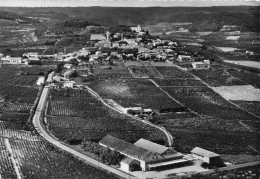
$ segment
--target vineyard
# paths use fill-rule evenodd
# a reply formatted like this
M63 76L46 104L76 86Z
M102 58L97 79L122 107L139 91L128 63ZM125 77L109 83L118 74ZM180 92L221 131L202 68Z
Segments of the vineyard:
M248 115L248 113L241 110L230 104L217 94L210 89L208 88L184 88L181 90L178 88L173 88L165 87L167 88L162 88L166 91L173 97L182 103L187 107L196 112L200 115L203 115L215 118L223 119L228 120L258 120L256 117Z
M145 108L149 108L157 110L164 108L171 108L180 107L180 105L171 99L158 88L150 81L146 79L140 80L142 79L126 79L122 80L116 79L118 80L110 80L96 81L89 85L92 89L98 93L102 98L106 98L115 100L118 103L124 107L137 107L137 106Z
M215 87L222 86L227 86L242 85L246 85L245 82L244 82L237 78L233 76L225 70L221 69L216 69L218 70L203 70L193 71L193 74L197 76L207 83L211 86Z
M15 160L18 165L17 166L20 175L24 178L88 178L94 178L113 179L118 177L114 175L106 173L106 172L89 165L85 164L72 156L68 154L62 152L58 150L51 145L44 141L35 141L6 139L0 138L0 147L1 151L0 156L0 166L2 170L0 170L0 174L2 178L17 178L10 156L10 152L8 151L4 140L8 140Z
M246 72L233 70L232 69L228 69L227 72L233 76L240 79L246 83L250 84L251 85L257 87L255 88L260 88L260 76L253 73Z
M196 79L188 79L182 78L179 78L175 79L154 79L154 80L159 86L163 87L170 86L168 87L172 86L177 87L175 86L183 87L187 86L202 87L206 87L203 83Z
M158 66L154 67L159 71L159 73L163 75L163 77L168 78L194 78L193 76L175 67L163 66Z
M56 67L56 65L50 65L46 66L24 66L20 68L20 73L26 75L43 75L43 76L47 74L48 72L53 71Z
M81 141L85 139L85 140L89 140L98 141L102 138L108 134L128 141L133 142L139 139L139 138L143 138L163 143L166 141L164 134L159 130L148 125L144 123L133 119L127 116L114 111L108 107L103 105L101 102L90 96L88 92L83 90L68 90L70 91L62 90L55 90L51 90L47 113L47 121L49 130L57 137L62 140L69 141L77 140Z
M31 87L35 85L38 78L37 76L29 75L20 75L20 66L14 65L2 64L0 70L0 84L10 85L14 85L25 86Z
M27 73L34 74L38 72L43 72L45 73L52 68L46 67L41 67L37 66L27 67L12 65L1 65L0 72L0 178L18 178L18 174L23 178L96 178L111 179L118 178L117 176L106 172L84 163L72 156L58 150L46 142L32 130L30 122L31 115L31 110L35 103L38 95L39 89L35 87L36 80L38 79L38 75L21 75L20 70L27 74ZM86 93L71 93L67 90L71 97L76 96L80 98L82 97L86 97L90 99L90 94ZM65 95L57 92L57 98L62 98L58 95ZM13 162L17 163L16 170Z
M165 128L175 135L174 147L179 151L186 152L190 152L194 146L203 147L210 151L214 151L221 154L254 154L256 155L259 154L250 147L251 146L258 150L260 145L258 138L258 134L254 133L244 132L215 131L215 130L211 131L197 130L177 129L165 126Z
M260 102L258 101L231 101L236 104L242 108L245 109L258 116L260 116Z

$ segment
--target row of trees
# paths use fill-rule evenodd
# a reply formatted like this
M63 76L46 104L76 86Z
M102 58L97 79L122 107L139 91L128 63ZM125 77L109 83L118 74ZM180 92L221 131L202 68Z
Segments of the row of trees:
M89 152L93 153L99 157L102 161L103 162L109 165L119 165L121 160L122 160L124 156L119 153L120 152L113 150L108 149L110 148L105 148L96 143L89 141L83 141L81 144L81 148L86 151Z

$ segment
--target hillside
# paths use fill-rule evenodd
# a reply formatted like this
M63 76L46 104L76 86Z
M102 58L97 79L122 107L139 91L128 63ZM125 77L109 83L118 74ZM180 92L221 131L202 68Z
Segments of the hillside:
M1 10L18 13L20 15L31 17L42 17L61 20L62 21L69 18L79 18L84 17L88 21L107 26L120 24L131 25L140 25L144 26L153 24L157 24L161 22L171 23L184 22L189 22L193 23L193 29L203 30L203 27L206 27L208 31L210 26L212 30L219 30L224 25L235 25L242 26L242 30L248 31L249 30L257 30L259 22L259 13L257 9L259 7L240 6L235 7L154 7L144 8L122 7L54 7L36 8L14 7L2 7Z

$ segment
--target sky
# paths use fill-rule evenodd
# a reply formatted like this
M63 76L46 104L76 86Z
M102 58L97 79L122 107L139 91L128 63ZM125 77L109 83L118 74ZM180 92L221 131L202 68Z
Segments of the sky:
M123 7L141 7L160 6L164 7L179 6L200 6L198 7L205 6L236 6L240 5L259 6L260 4L260 0L0 0L0 6L16 6L39 7L54 6L63 7L70 6L74 7L79 6L100 6Z

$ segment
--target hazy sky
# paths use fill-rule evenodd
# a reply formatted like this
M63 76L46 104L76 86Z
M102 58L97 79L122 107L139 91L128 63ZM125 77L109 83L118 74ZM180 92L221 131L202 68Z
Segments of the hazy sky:
M128 6L137 7L158 6L212 6L219 6L242 5L260 5L260 0L0 0L0 6L27 6L31 7L40 6Z

